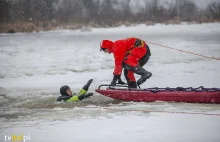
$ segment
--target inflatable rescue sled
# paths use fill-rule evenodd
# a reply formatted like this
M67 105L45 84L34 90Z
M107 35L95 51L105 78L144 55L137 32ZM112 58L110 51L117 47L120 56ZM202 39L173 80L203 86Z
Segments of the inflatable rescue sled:
M113 87L108 85L100 85L98 89L96 89L96 92L108 97L119 100L127 101L142 102L164 101L180 102L195 103L220 103L220 88L205 88L202 86L195 88L190 87L186 88L181 87L173 88L165 87L167 88L158 88L158 87L142 89L129 89L128 86L122 85L117 85ZM100 88L105 88L103 89Z

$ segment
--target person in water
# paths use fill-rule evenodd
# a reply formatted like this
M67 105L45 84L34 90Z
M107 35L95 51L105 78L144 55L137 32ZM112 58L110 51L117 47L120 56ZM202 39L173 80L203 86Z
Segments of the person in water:
M76 95L76 93L72 93L72 92L69 86L65 85L60 88L60 92L61 96L60 95L57 99L57 101L74 102L80 101L93 95L93 93L87 93L88 90L90 86L93 81L93 79L90 79Z
M132 37L132 38L117 40L114 42L110 40L102 40L101 44L100 45L101 51L103 51L110 54L112 53L114 54L115 64L115 68L113 73L114 75L113 79L111 83L111 86L115 86L117 81L118 81L119 84L124 84L121 80L121 74L123 67L124 69L124 75L127 81L128 87L131 88L135 88L143 83L152 76L152 73L145 70L143 67L148 61L151 55L151 53L148 45L142 40L141 39ZM135 73L142 76L141 77L136 83L136 80L134 76L134 72Z

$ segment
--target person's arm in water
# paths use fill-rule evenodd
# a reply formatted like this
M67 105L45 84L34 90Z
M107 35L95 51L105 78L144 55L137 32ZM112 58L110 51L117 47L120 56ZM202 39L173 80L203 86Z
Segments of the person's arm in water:
M67 100L65 101L68 102L73 102L80 101L93 95L93 93L87 93L88 90L93 80L94 79L90 79L87 83L88 84L85 84L81 90L80 90L78 94L80 95L75 95L70 98Z

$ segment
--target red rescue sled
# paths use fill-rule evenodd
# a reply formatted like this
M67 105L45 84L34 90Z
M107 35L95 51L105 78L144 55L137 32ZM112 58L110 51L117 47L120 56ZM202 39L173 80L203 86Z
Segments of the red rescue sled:
M170 87L165 88L161 88L155 87L156 88L138 89L127 89L127 86L117 85L115 87L111 87L108 85L100 85L98 89L95 91L103 95L114 99L126 101L143 102L164 101L180 102L195 103L220 103L220 88L205 88L201 86L202 87L194 88L191 87L187 88L180 87L174 88L168 88ZM106 89L101 89L102 86L106 86Z

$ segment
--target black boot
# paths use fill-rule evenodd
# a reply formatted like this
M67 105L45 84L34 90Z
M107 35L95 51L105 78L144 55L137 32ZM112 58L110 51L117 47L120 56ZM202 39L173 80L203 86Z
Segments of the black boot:
M148 79L152 76L152 73L147 71L139 65L133 68L135 69L133 70L134 72L135 73L139 75L141 75L141 77L137 82L137 84L138 86L142 84Z
M128 88L137 88L137 85L135 81L128 81Z

